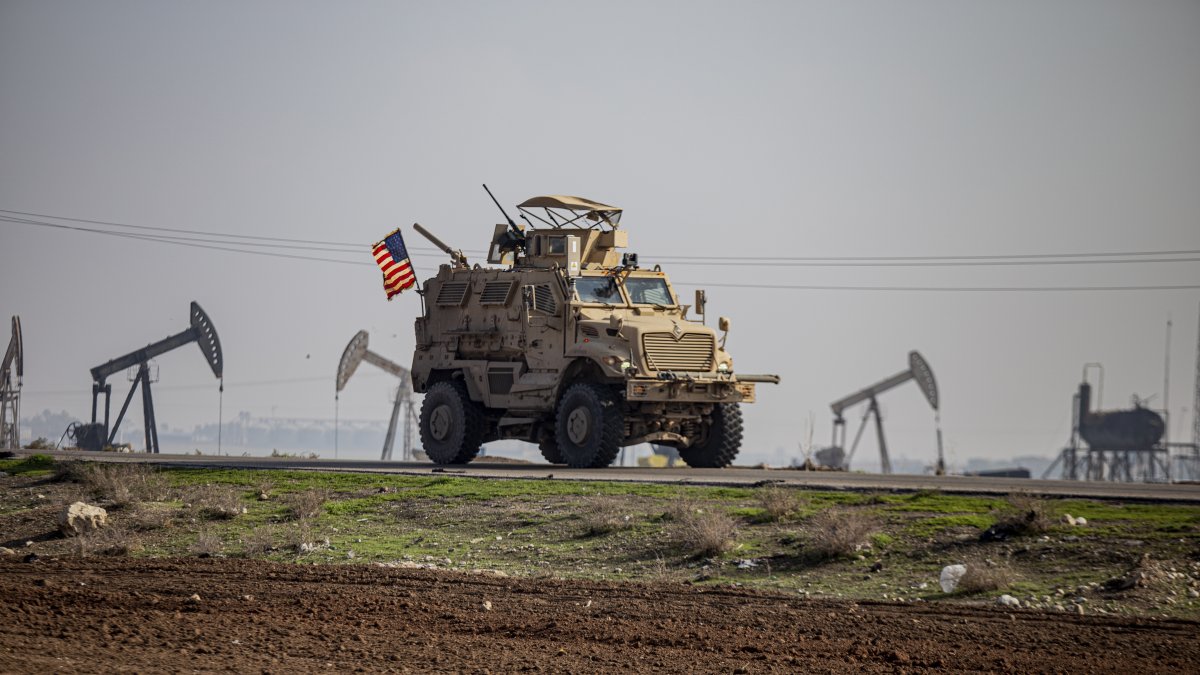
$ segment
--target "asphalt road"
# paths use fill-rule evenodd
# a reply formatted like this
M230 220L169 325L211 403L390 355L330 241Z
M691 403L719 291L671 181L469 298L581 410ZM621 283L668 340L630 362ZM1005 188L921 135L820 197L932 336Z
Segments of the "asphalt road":
M996 494L1023 492L1040 495L1159 501L1200 502L1200 484L1149 484L955 476L888 475L836 472L813 472L784 469L733 467L722 469L613 467L602 469L573 469L559 465L506 463L488 463L486 459L466 465L442 467L423 462L416 462L197 455L95 453L83 451L37 451L63 459L82 459L119 462L147 462L176 466L245 468L250 469L296 469L387 473L407 475L455 475L490 478L559 479L673 483L699 485L749 485L775 483L825 489L865 491L893 491L938 490L949 493ZM29 455L35 451L20 451Z

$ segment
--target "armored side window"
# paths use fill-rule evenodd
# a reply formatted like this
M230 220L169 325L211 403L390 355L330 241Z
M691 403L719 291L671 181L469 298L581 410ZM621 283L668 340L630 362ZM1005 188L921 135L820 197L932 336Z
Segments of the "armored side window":
M567 251L566 242L566 237L560 236L556 236L548 238L548 255L566 255Z
M534 310L552 315L556 313L557 305L553 293L549 285L542 284L534 286Z
M512 290L517 282L513 279L506 280L500 280L490 281L485 284L480 297L480 305L506 305L509 301Z
M470 285L468 281L448 281L443 283L438 293L435 304L449 306L461 306L467 295Z

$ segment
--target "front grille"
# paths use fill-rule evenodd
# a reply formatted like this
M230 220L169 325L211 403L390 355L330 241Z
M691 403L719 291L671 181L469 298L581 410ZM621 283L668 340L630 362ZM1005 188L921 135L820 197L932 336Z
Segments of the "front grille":
M648 333L643 336L642 342L649 368L653 370L694 371L706 372L712 369L715 345L713 336L705 333L686 333L677 341L671 333Z

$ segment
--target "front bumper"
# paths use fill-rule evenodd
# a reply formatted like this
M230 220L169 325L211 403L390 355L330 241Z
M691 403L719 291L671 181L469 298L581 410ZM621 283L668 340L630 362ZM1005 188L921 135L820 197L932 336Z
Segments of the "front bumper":
M688 374L673 374L671 379L634 378L626 381L626 400L632 402L646 401L651 402L743 403L751 403L755 401L755 384L728 379L718 379L706 374L699 376Z

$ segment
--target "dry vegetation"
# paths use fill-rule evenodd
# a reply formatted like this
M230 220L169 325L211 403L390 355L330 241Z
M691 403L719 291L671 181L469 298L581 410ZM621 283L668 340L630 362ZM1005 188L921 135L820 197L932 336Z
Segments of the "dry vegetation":
M244 512L241 491L235 488L228 486L208 484L194 487L187 491L185 500L198 509L201 516L212 520L233 519Z
M822 558L833 558L849 556L869 545L871 535L877 533L881 526L876 517L854 510L832 508L819 512L808 519L805 524L808 546L813 553Z
M584 528L584 536L600 536L623 530L629 530L637 523L624 507L625 501L611 498L604 498L594 502L587 507L581 517Z
M220 537L215 533L207 529L201 529L198 534L195 541L190 548L190 551L197 556L206 557L210 557L221 553L223 544Z
M67 462L56 465L55 478L80 483L85 491L93 497L108 502L114 507L121 508L148 501L160 501L168 498L171 490L170 482L160 471L145 465L135 464L80 462Z
M680 502L673 505L664 516L673 521L673 539L680 548L698 556L717 556L733 547L737 532L736 522L728 515L719 511L702 508L688 502Z
M329 498L329 491L312 489L286 495L284 501L288 510L288 515L292 520L303 521L309 521L319 516Z
M784 520L795 516L806 504L796 491L778 487L769 487L761 490L758 495L761 506L764 512L764 520L768 522L775 522Z
M1008 536L1019 536L1038 535L1046 533L1057 522L1052 509L1047 502L1023 493L1014 493L1006 498L1007 506L996 515L996 523L993 527L994 530Z
M1004 565L992 564L985 561L971 561L966 564L966 571L959 580L956 588L958 592L969 594L995 591L1009 586L1014 581L1014 576L1010 568Z

